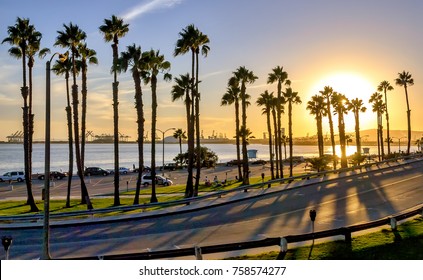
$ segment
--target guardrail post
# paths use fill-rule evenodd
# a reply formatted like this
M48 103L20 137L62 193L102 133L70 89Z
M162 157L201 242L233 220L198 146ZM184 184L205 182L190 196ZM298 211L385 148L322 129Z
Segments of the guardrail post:
M98 260L104 260L104 256L97 256Z
M347 228L343 228L344 233L343 233L345 237L345 242L350 243L352 240L351 231Z
M288 248L288 242L286 238L282 237L280 240L280 252L285 253L287 252Z
M397 230L397 221L395 217L390 217L390 224L391 228L393 231Z
M201 247L197 246L194 247L196 260L203 260L201 249Z

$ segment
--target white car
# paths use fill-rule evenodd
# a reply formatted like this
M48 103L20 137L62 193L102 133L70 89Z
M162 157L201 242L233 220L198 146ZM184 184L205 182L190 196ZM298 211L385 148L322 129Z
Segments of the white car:
M164 177L160 175L156 175L156 184L160 185L169 186L173 184L173 183L171 180ZM146 187L147 187L152 184L152 178L151 174L146 174L142 176L141 180L141 184Z
M1 176L0 177L0 182L15 181L19 182L23 182L25 179L25 175L23 171L13 171L5 173Z

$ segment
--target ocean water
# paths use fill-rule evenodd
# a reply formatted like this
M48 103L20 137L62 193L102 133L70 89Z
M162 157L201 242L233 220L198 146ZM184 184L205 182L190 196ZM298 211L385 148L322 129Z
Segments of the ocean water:
M85 166L97 166L106 169L113 169L114 165L114 160L113 144L97 144L89 143L86 145ZM0 174L14 170L24 170L23 144L8 144L0 143ZM65 172L68 170L68 144L64 143L55 143L51 145L51 170L61 170ZM119 156L120 166L131 168L135 165L138 168L138 149L136 143L122 143L120 146ZM236 158L236 146L233 144L202 144L218 154L219 162L223 163ZM43 143L35 143L33 146L33 173L44 173L44 158L45 156ZM298 145L293 148L293 156L313 157L318 155L318 150L317 145L310 146L304 145ZM173 162L173 158L179 153L179 144L164 144L164 163ZM250 144L247 149L257 150L256 158L269 160L269 150L268 145L260 144ZM150 166L151 158L151 144L149 143L144 145L144 165ZM163 147L161 143L156 143L156 165L159 166L162 164ZM353 153L357 150L355 146L349 146L347 151L348 155ZM377 147L370 146L370 154L377 154ZM331 154L331 147L325 146L327 153ZM186 152L187 146L182 144L182 151ZM398 151L398 147L392 147L392 151ZM402 146L401 149L403 152L407 148ZM417 148L412 146L412 152ZM76 165L74 165L74 172L76 172ZM289 158L289 146L287 153ZM337 153L339 153L339 147L337 147Z

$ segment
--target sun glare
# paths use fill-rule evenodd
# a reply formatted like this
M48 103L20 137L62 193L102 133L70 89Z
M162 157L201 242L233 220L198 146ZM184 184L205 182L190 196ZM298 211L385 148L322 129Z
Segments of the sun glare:
M344 94L349 99L359 98L366 102L371 95L376 89L367 79L363 77L358 74L352 73L338 73L336 74L330 75L322 79L316 83L313 89L313 94L316 94L320 91L326 86L332 87L334 91Z

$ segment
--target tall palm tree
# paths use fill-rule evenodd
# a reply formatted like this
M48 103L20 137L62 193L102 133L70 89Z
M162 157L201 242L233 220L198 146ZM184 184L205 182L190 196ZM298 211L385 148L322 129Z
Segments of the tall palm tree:
M195 76L196 78L195 69L195 61L196 47L197 45L196 40L198 36L198 31L193 24L189 25L180 32L179 33L180 38L177 40L176 45L174 52L174 56L182 55L187 53L191 51L191 56L192 60L191 67L191 84L189 88L191 92L190 101L191 101L190 118L188 127L187 131L188 137L188 168L187 166L188 173L185 193L185 197L192 197L194 194L193 173L194 161L194 150L195 144L194 140L195 130L195 88Z
M144 53L145 58L146 62L142 76L145 84L150 83L152 95L152 112L151 145L151 174L152 178L156 178L155 151L156 134L157 112L157 76L161 73L163 73L165 81L169 81L173 78L169 72L171 65L169 61L166 61L164 56L158 51L151 50ZM153 203L157 202L156 189L156 184L155 180L152 180L152 193L151 197L150 202Z
M32 174L32 157L33 145L34 123L34 115L32 110L33 106L32 104L33 98L33 69L35 62L35 55L42 59L49 53L50 53L50 49L46 48L41 48L41 42L42 34L34 29L32 35L28 41L27 58L28 56L28 78L29 88L28 119L28 165L29 163L28 172L30 174Z
M84 168L85 164L85 152L86 130L86 122L87 100L87 74L88 64L93 64L97 65L98 61L96 55L96 51L92 49L89 49L85 43L78 46L78 50L80 57L80 61L79 59L80 64L81 76L82 81L81 84L81 98L82 96L81 105L81 164Z
M293 175L293 139L292 120L292 105L297 104L301 104L302 102L300 97L298 94L298 92L294 92L291 87L288 87L283 93L284 103L288 103L288 124L289 138L290 158L290 177L294 176Z
M382 116L386 110L386 105L384 104L382 94L378 93L380 92L376 92L371 95L371 96L368 103L372 103L372 110L377 113L377 119L378 127L377 131L378 147L378 152L379 160L384 159L384 146L383 135Z
M197 37L195 43L196 56L195 58L196 62L195 91L195 115L196 149L197 150L196 157L196 172L194 188L194 196L198 196L198 190L201 173L201 145L200 141L201 137L200 132L200 107L199 76L199 57L200 49L202 55L206 57L211 48L207 45L210 41L207 35L204 34L197 29Z
M118 110L118 87L119 83L117 80L117 66L119 55L118 48L119 38L123 37L128 33L129 29L129 24L125 24L122 19L112 15L110 19L104 19L104 24L99 27L100 32L103 33L104 39L107 42L113 42L113 44L111 45L113 53L113 63L112 67L114 79L112 86L113 94L113 115L114 137L114 205L116 206L120 204L119 193L119 126L118 117L119 119ZM142 166L139 166L139 170L142 170Z
M229 84L233 85L240 84L240 92L242 116L242 124L240 129L242 142L243 167L243 185L249 185L249 168L248 164L247 143L248 130L247 125L247 115L246 111L247 105L248 99L247 101L246 84L250 84L254 83L258 78L254 73L243 66L238 68L233 74L234 76L230 79Z
M274 99L273 92L271 93L270 94L267 90L260 94L260 95L256 102L257 105L263 107L262 110L262 114L266 114L266 120L269 139L269 152L271 169L271 179L273 180L275 177L274 173L273 154L272 132L271 117L270 118Z
M319 157L323 157L324 155L324 144L323 135L322 120L324 115L325 117L327 110L326 103L324 97L320 95L313 95L310 101L308 101L306 109L310 111L311 114L315 116L317 128L318 147L319 153Z
M341 168L347 168L348 164L346 154L346 140L345 129L344 114L348 114L348 109L346 105L348 101L347 97L345 95L338 93L334 92L332 95L331 102L335 110L335 112L338 116L339 141L340 142L341 152Z
M365 112L367 109L364 105L362 100L357 98L350 100L347 103L347 108L348 110L353 112L354 113L355 123L355 131L356 141L357 155L361 155L361 143L360 130L359 113L361 112Z
M277 102L276 106L277 116L277 131L275 131L275 142L276 152L278 155L279 162L278 163L280 170L281 177L283 177L282 151L282 143L281 139L282 135L282 128L281 119L283 98L282 97L282 84L290 85L290 80L288 80L288 73L280 66L276 66L278 67L273 68L271 73L268 74L268 78L267 83L270 84L277 82L277 97L276 102Z
M183 140L187 139L186 132L181 128L177 129L176 129L173 134L173 137L178 140L179 144L180 151L179 153L181 156L182 152L182 140ZM181 166L182 164L182 157L181 159Z
M332 116L331 107L331 100L332 96L334 93L333 88L329 86L325 86L323 90L318 92L325 98L326 98L327 114L329 123L330 132L330 136L332 148L333 160L333 164L335 170L336 168L337 160L336 160L335 139Z
M240 143L240 128L239 111L240 93L240 89L238 84L232 85L229 84L226 93L222 96L221 101L221 106L228 106L234 104L235 110L235 134L236 146L237 162L239 163L241 158ZM242 181L243 179L242 171L241 166L240 164L237 165L238 169L238 181Z
M70 199L71 185L73 173L73 145L72 122L72 111L70 94L69 85L69 80L70 74L69 74L72 70L72 61L68 59L64 61L58 59L54 65L53 64L52 71L57 75L64 75L66 84L66 97L67 105L65 109L66 110L68 131L68 145L69 149L68 162L68 178L67 187L66 208L72 207L70 205Z
M24 142L24 157L25 179L27 191L27 203L30 207L30 212L35 212L39 211L38 207L36 206L32 191L31 169L29 140L30 128L30 111L28 101L29 90L27 85L26 70L26 61L28 54L28 46L35 35L36 31L34 26L29 23L29 19L23 19L18 17L14 26L8 26L8 36L1 43L7 43L12 46L9 50L10 55L18 59L22 59L22 70L23 84L21 88L21 93L24 102L23 109L23 120Z
M388 154L390 154L390 145L391 141L390 132L389 120L388 107L387 95L387 91L391 91L394 89L388 81L384 80L378 86L377 90L384 93L386 110L385 114L386 118L387 126L387 141L388 145L387 146L388 150Z
M125 72L129 69L131 72L134 83L135 89L135 106L137 114L138 152L138 162L139 170L136 185L136 191L134 200L134 204L139 204L139 198L141 182L142 173L144 162L143 163L144 126L144 114L141 83L142 73L146 65L146 59L141 50L141 47L134 44L129 46L128 46L126 51L121 53L121 55L117 64L117 68L118 72Z
M74 135L75 149L76 163L79 179L80 177L81 189L81 203L87 204L88 209L92 209L92 205L90 201L87 188L85 183L84 176L84 167L82 166L80 145L79 130L79 123L78 106L79 102L78 93L78 86L76 82L77 69L76 62L76 57L79 56L78 50L78 46L84 42L86 38L86 33L80 29L77 25L70 23L69 25L63 24L64 31L58 31L58 35L56 39L55 46L59 46L63 48L70 49L71 53L72 67L72 75L73 81L72 90L72 94Z
M414 85L414 80L409 72L404 71L400 73L398 73L398 78L396 78L395 83L400 86L404 87L405 94L406 98L407 112L408 135L407 150L407 154L411 153L410 152L411 138L411 111L409 105L408 90L407 90L409 85L410 86Z

